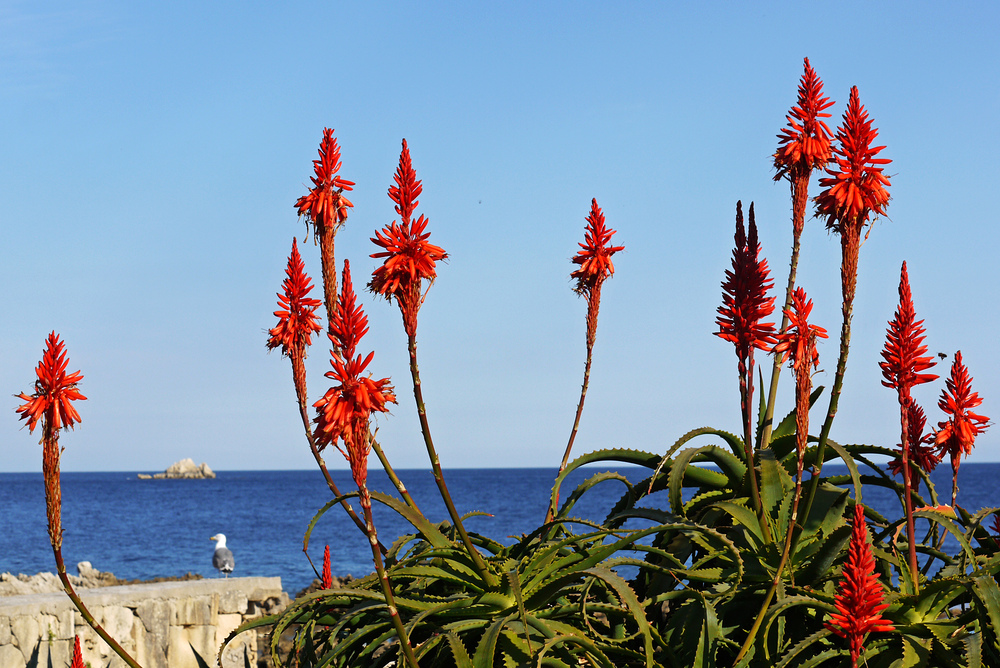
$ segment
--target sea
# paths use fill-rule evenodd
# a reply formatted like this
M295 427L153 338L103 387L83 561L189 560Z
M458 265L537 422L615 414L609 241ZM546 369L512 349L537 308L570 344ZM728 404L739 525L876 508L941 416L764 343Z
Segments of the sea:
M68 472L62 474L63 556L71 575L81 560L123 579L148 579L193 573L208 577L221 577L210 564L215 544L208 538L222 532L235 556L237 576L281 576L283 588L293 596L317 577L303 550L304 531L319 509L332 498L320 471L221 471L211 480L143 480L128 472ZM544 518L556 469L446 469L445 478L459 513L477 513L466 520L467 529L509 544L538 527ZM47 529L42 473L0 473L0 572L32 574L55 570ZM338 505L318 519L307 549L316 568L321 568L325 545L330 547L332 574L362 576L373 571L368 541ZM999 505L1000 463L964 463L959 471L959 505L971 511ZM448 519L430 469L397 472L425 515L436 522ZM626 489L622 481L602 481L583 496L572 515L600 521ZM380 540L388 546L399 536L414 532L411 526L390 508L375 503L374 516ZM865 486L862 501L890 519L902 516L898 498L876 486ZM951 470L946 461L932 475L941 503L950 503ZM575 470L563 488L563 500L578 483L608 468L586 467ZM369 473L369 488L397 495L382 470ZM649 475L646 468L624 466L613 469L634 483ZM355 490L349 471L331 472L341 491ZM664 492L649 497L645 505L668 507ZM945 550L957 553L958 543L949 538ZM833 474L838 469L830 463L823 474Z

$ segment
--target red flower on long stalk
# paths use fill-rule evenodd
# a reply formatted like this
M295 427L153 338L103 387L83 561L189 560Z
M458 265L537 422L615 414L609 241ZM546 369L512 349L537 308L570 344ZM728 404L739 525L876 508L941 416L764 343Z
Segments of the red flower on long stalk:
M749 236L745 233L741 201L737 203L735 245L732 261L732 270L726 270L726 279L723 283L723 305L718 308L717 322L719 329L716 335L735 344L737 357L742 361L749 358L753 349L768 350L775 344L774 324L760 322L774 311L774 297L768 297L767 293L773 286L766 259L759 258L760 246L758 242L753 203L749 211Z
M726 270L726 279L723 283L723 304L718 310L717 322L719 329L716 335L735 344L738 365L744 445L751 499L765 536L770 541L770 528L764 517L758 489L753 450L753 380L754 364L753 353L755 349L770 350L775 342L774 324L760 322L774 311L774 298L766 295L772 286L766 260L759 258L760 249L752 202L749 211L749 236L744 230L742 204L738 200L737 205L735 240L731 270Z
M360 488L365 488L367 473L367 459L370 451L369 430L369 419L372 412L388 412L386 404L397 402L388 378L376 380L371 377L362 375L374 356L373 351L364 358L357 352L358 343L368 330L366 317L361 307L357 305L348 263L345 259L341 292L331 322L331 340L335 349L331 351L331 364L334 369L325 376L339 382L313 405L318 411L315 419L317 444L321 449L331 443L341 451L350 463L353 477ZM363 492L361 502L363 506L370 503ZM342 450L338 441L344 442Z
M852 225L859 231L867 220L869 214L884 215L889 198L886 186L890 185L889 179L883 174L884 165L889 164L891 160L876 157L886 146L872 146L878 132L859 99L857 86L851 88L849 105L835 136L840 145L834 149L836 168L826 170L831 177L820 179L820 186L826 189L817 197L818 215L827 217L827 227L842 234L845 226Z
M311 343L312 334L322 330L315 312L322 301L307 297L313 288L310 277L305 273L304 264L297 248L297 241L293 239L293 244L286 269L286 276L282 284L282 293L278 293L279 309L273 313L279 318L278 324L270 330L267 345L268 350L280 347L283 355L290 357L296 354L301 354Z
M74 636L74 648L70 668L86 668L86 665L83 660L81 646L79 636Z
M415 221L411 220L412 213L418 202L417 198L422 191L422 182L416 179L407 144L404 138L398 167L394 177L395 185L389 188L389 195L396 205L395 209L401 218L400 223L394 222L379 231L371 241L385 250L371 255L375 259L384 259L383 264L374 271L369 287L372 291L389 299L395 298L403 316L404 328L410 338L415 337L419 309L426 295L422 290L422 280L433 281L436 277L436 262L446 259L448 254L440 247L427 242L431 233L425 232L429 221L422 215Z
M934 442L934 433L925 433L926 417L924 410L910 397L906 404L908 433L908 461L910 468L910 481L915 480L918 468L927 473L932 472L940 462L941 458L930 444ZM903 470L902 445L899 445L901 454L889 462L888 466L894 475L901 475Z
M330 128L324 128L323 138L319 150L319 159L313 161L315 176L310 177L313 185L308 194L299 198L295 204L300 216L305 216L317 227L336 227L347 218L347 208L354 205L341 193L353 190L354 182L344 179L337 174L342 165L340 151L337 141L333 136L334 130Z
M333 585L331 570L331 563L329 545L325 545L322 575L322 589L332 589Z
M924 343L925 333L922 320L916 320L905 260L902 265L899 289L899 304L893 319L889 323L880 365L884 379L882 385L897 390L897 397L900 409L900 422L901 430L899 468L903 476L904 490L904 506L907 530L909 566L914 585L918 586L918 566L911 490L913 486L913 472L909 454L915 450L910 445L922 438L923 425L916 429L910 423L911 399L911 390L913 386L935 380L938 375L922 373L935 365L932 357L925 355L927 347Z
M942 458L946 454L950 456L953 472L952 506L955 505L957 497L957 475L962 457L971 454L977 436L989 427L989 417L975 413L970 410L981 405L983 401L979 394L971 389L972 378L962 360L961 350L955 354L950 374L938 405L951 418L938 424L939 429L935 436L935 443Z
M602 283L615 273L614 266L611 258L615 253L624 250L624 246L611 246L610 241L616 231L607 227L605 217L595 198L592 198L591 209L586 219L585 241L579 244L581 249L572 259L572 263L580 266L569 275L577 281L573 291L587 299L586 356L584 375L580 396L573 426L559 469L560 474L564 471L567 465L577 433L587 392L599 314ZM559 499L558 493L551 498L547 512L545 522L550 522L554 517Z
M794 178L798 173L810 171L815 168L823 168L831 158L831 130L823 119L830 118L831 114L823 112L834 104L828 97L824 97L822 89L823 83L809 63L809 58L804 58L804 73L799 83L797 103L787 115L788 126L782 129L778 136L779 142L778 148L774 155L774 165L777 171L774 179L779 180L784 177Z
M27 420L29 432L33 432L39 420L45 418L54 435L59 429L70 428L82 420L71 402L78 400L87 400L77 389L77 383L84 377L79 370L67 375L68 360L64 344L55 332L51 332L47 337L42 359L36 367L35 393L31 395L20 393L17 397L27 402L16 409L21 415L20 420Z
M827 628L837 635L848 640L853 666L857 667L866 636L871 632L891 632L894 627L891 621L880 615L889 605L884 602L884 591L875 572L875 561L868 541L869 533L864 517L864 506L857 504L854 511L852 530L847 559L843 568L843 578L835 602L838 613L832 615Z

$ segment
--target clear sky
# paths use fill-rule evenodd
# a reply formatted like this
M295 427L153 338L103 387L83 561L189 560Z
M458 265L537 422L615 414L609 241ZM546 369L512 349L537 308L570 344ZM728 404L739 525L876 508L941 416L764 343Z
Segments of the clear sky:
M82 425L62 437L64 470L160 470L186 456L220 469L312 468L297 414L288 361L264 348L292 239L306 235L292 205L305 191L324 126L335 127L355 207L337 239L338 261L349 258L361 286L376 265L371 235L395 216L386 193L405 137L424 190L417 212L429 216L431 239L450 253L420 314L419 355L431 427L445 467L557 466L571 426L583 373L585 302L572 293L569 272L593 197L627 251L615 257L617 272L604 288L594 365L576 453L607 446L663 451L687 430L706 425L739 431L737 361L731 345L712 335L733 241L735 203L755 201L763 251L783 292L791 242L788 183L774 183L770 158L808 56L836 104L831 126L837 126L855 84L887 148L892 201L862 249L852 351L833 439L895 445L899 432L896 396L880 384L879 355L896 303L900 264L907 260L918 317L925 318L931 353L962 351L987 416L1000 417L997 185L1000 180L1000 68L995 35L1000 9L993 3L488 3L17 2L0 4L0 270L4 327L0 377L9 409L0 426L0 471L39 471L40 447L14 414L17 392L30 391L46 334L55 329L67 343L71 370L83 370ZM427 467L409 385L404 332L396 306L363 293L371 329L362 346L376 351L371 371L394 380L401 404L378 421L379 438L397 467ZM813 320L835 334L820 346L820 384L832 384L840 322L839 240L810 218L804 236L799 281L816 303ZM323 338L307 360L313 401L328 388L329 347ZM972 461L1000 460L1000 425L980 437ZM914 392L934 424L944 378ZM308 273L319 280L318 248L302 245ZM791 409L790 376L784 377L779 414ZM346 464L335 451L327 459L339 469Z

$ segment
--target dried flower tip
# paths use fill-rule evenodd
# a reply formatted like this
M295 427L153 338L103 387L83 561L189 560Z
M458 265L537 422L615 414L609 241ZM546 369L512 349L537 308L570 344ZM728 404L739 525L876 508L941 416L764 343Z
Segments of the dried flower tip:
M926 415L922 408L911 398L907 396L906 401L908 441L908 458L911 470L910 479L915 481L918 468L927 473L931 473L942 459L929 444L934 442L934 434L924 432L926 425ZM888 466L894 475L901 475L903 470L902 454L901 454L889 462ZM902 444L898 445L902 452Z
M717 324L720 328L716 335L735 344L737 357L742 360L748 358L752 348L770 350L775 342L774 324L760 322L774 311L774 297L768 297L767 293L773 286L766 259L758 258L760 252L752 202L749 211L749 237L744 230L742 206L738 200L737 206L735 241L731 270L726 270L726 279L723 283L723 304L718 310Z

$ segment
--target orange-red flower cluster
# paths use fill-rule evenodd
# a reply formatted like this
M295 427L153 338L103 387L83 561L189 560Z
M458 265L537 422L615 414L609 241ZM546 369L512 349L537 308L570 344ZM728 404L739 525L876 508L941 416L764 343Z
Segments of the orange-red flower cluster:
M63 343L54 331L48 335L42 359L36 367L35 393L29 396L23 392L16 396L26 402L15 410L21 414L20 420L26 420L31 433L39 421L44 417L53 432L63 428L70 428L82 420L71 402L78 400L87 400L77 389L77 383L84 378L80 370L67 375L68 360Z
M370 376L361 376L374 356L374 351L363 358L357 352L358 343L367 331L367 319L361 307L357 305L350 274L349 263L345 260L340 293L331 322L331 340L337 350L331 350L331 364L334 370L324 374L338 383L313 405L317 408L316 427L316 441L320 449L331 443L339 449L338 440L343 441L344 447L341 451L351 464L352 473L360 488L364 485L367 474L367 458L370 450L369 435L369 418L372 412L389 412L385 404L397 402L388 378L376 380Z
M810 65L808 58L804 58L804 72L798 90L797 106L793 107L787 116L788 126L778 135L779 145L774 157L774 164L777 172L774 178L778 180L785 176L792 176L792 172L798 168L802 171L807 172L814 168L823 168L831 158L831 131L823 119L832 115L823 111L835 104L822 94L822 81Z
M797 287L792 294L791 308L783 310L789 321L788 329L776 336L776 344L773 350L775 354L789 355L791 364L797 377L801 375L808 375L810 371L809 367L817 368L819 359L816 343L816 338L829 338L826 329L818 326L810 325L808 319L813 307L813 302L807 298L806 292L801 287Z
M843 568L843 579L834 603L839 613L832 615L827 627L835 634L848 640L853 664L856 668L866 635L871 632L887 632L893 630L893 624L880 615L889 605L884 603L884 592L875 571L875 561L868 541L869 535L864 516L864 507L859 504L855 506L851 537L847 559Z
M834 169L826 168L830 178L820 179L820 186L826 189L817 197L817 215L827 217L827 228L840 232L849 224L859 231L866 221L870 211L883 216L889 197L886 186L890 185L888 178L883 174L883 166L892 161L873 157L883 150L885 146L872 147L878 131L872 127L872 122L860 101L857 87L852 87L849 104L836 135L839 145L834 151L836 165Z
M775 342L774 324L760 322L774 311L774 297L767 297L767 293L773 286L766 260L758 257L760 250L752 202L749 211L749 236L745 233L741 201L737 203L736 230L732 264L734 268L726 271L726 279L723 283L723 304L718 310L717 323L720 329L716 335L735 344L737 357L742 360L748 359L752 348L769 350Z
M611 256L617 252L624 250L624 246L610 246L610 239L617 232L605 226L605 217L601 209L596 203L596 199L592 199L591 211L586 219L585 242L579 244L581 249L571 261L581 267L569 275L577 281L575 292L586 296L593 292L610 276L614 274L614 267Z
M946 382L947 389L943 391L938 406L951 417L948 421L939 423L939 430L935 437L935 443L939 449L940 456L950 455L953 467L957 470L961 457L970 455L976 438L989 426L989 418L971 411L982 404L982 399L977 392L971 390L972 378L962 360L961 351L957 351L951 369L950 377Z
M916 480L917 467L928 473L935 469L941 459L930 444L935 439L933 434L924 432L926 425L926 415L922 408L911 398L907 397L906 401L907 429L909 444L908 459L910 466L910 480ZM894 475L901 475L903 470L902 454L901 454L889 462L888 466ZM899 445L901 453L903 445Z
M377 232L371 241L385 250L371 255L375 259L384 259L382 265L375 269L369 287L372 291L389 299L395 298L402 312L405 329L409 337L415 337L418 312L425 296L422 292L422 281L426 279L432 281L436 278L436 262L446 259L448 254L440 247L427 242L431 233L425 232L429 221L422 215L415 221L410 219L418 202L417 198L422 191L422 182L416 178L407 144L404 138L398 167L394 177L395 185L389 188L388 194L396 205L395 210L401 217L400 223L394 222Z
M886 337L886 343L882 355L884 361L879 363L884 377L883 385L897 390L901 402L910 395L910 389L915 385L926 383L937 379L938 375L921 373L937 364L931 356L925 356L928 347L923 344L925 333L922 320L916 320L905 260L902 265L899 292L900 301L893 320L889 322Z
M305 272L303 262L297 248L297 243L293 238L293 245L286 269L286 276L282 285L283 293L278 293L279 309L273 313L280 319L277 325L269 330L268 349L273 349L280 346L284 355L301 354L307 346L311 345L311 334L321 331L321 327L315 312L321 301L307 297L313 287L311 280Z
M325 128L319 151L319 159L314 161L315 176L311 177L313 185L308 194L299 198L295 204L300 216L305 216L318 227L334 227L347 219L347 208L354 206L347 198L343 197L343 191L351 191L355 183L336 175L341 167L340 149L333 135L334 129Z
M86 668L86 665L83 660L79 636L75 636L74 649L70 668Z
M324 551L324 557L322 573L322 589L331 589L333 585L331 570L331 565L329 545L327 544Z

